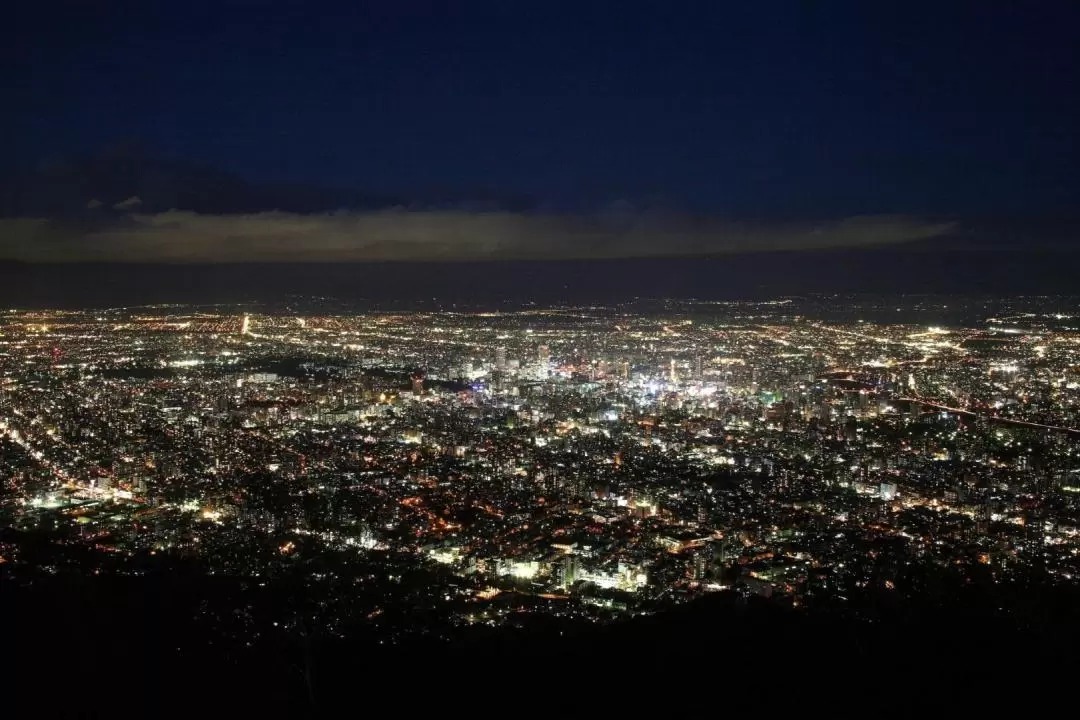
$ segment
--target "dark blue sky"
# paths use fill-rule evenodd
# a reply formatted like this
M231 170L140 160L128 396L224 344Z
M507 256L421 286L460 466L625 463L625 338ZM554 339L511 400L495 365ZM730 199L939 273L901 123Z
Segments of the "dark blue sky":
M8 164L23 165L135 136L166 154L215 165L252 178L356 187L375 192L526 195L554 204L607 202L616 198L663 201L717 213L786 214L1051 212L1070 209L1080 200L1080 40L1080 4L1073 2L553 2L218 2L72 2L65 11L22 3L7 11L14 71L3 73Z

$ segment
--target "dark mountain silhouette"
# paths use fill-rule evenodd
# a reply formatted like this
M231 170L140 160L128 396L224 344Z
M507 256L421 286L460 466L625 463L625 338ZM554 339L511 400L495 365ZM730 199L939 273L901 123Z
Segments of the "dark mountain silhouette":
M167 715L201 709L243 708L266 717L342 716L385 703L408 703L408 708L442 709L466 687L473 702L503 707L539 686L549 691L547 701L576 709L626 707L714 699L710 692L761 703L762 693L816 683L815 692L840 692L846 700L892 696L897 686L934 696L980 694L986 679L1007 672L1011 683L1038 671L1047 687L1054 672L1068 671L1077 639L1077 589L1051 588L1028 579L1006 586L959 585L945 580L907 601L873 592L851 598L847 604L799 611L755 597L745 601L730 593L707 597L654 616L601 627L525 613L519 629L463 629L447 640L414 636L397 647L382 643L360 623L344 639L320 634L308 641L272 632L263 633L253 645L221 632L207 617L232 618L242 579L202 576L181 565L137 577L41 577L30 583L14 583L0 597L0 610L17 619L5 649L18 661L13 668L20 689L41 702L56 686L56 678L42 669L64 664L65 715L87 712L101 688L118 683L125 691L123 707ZM785 702L804 703L807 696L796 695ZM258 616L261 604L245 608Z

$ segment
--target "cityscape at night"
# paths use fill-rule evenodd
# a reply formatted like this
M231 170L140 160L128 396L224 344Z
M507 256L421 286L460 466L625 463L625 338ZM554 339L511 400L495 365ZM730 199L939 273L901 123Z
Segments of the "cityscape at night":
M657 4L632 0L322 2L67 0L19 4L7 13L0 155L0 637L2 716L306 718L405 715L649 717L891 711L902 701L1024 707L1068 689L1080 642L1080 59L1080 3L774 1Z
M236 608L198 607L190 620L236 648L256 648L304 632L340 639L357 632L389 645L425 635L451 639L471 627L521 627L545 615L567 624L608 623L659 613L714 593L813 611L844 608L873 621L860 596L917 596L935 572L965 583L1074 585L1080 569L1080 321L1074 299L1039 297L992 301L947 297L882 299L824 296L755 302L640 301L619 306L532 308L501 312L347 312L326 300L298 298L290 306L155 306L89 311L7 311L0 326L3 523L0 563L5 582L29 586L67 575L140 576L180 562L207 578L222 576L244 588ZM943 316L968 318L956 325L922 322Z

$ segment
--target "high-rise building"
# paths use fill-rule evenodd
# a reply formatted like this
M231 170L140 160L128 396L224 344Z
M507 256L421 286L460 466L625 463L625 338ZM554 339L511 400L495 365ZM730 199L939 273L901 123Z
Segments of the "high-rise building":
M551 360L549 347L546 345L541 345L538 347L536 372L539 378L543 379L548 377L550 373L550 364Z
M581 570L579 559L573 555L569 555L564 558L558 569L559 583L564 589L570 588L577 580Z
M424 391L423 382L423 374L419 373L414 373L411 378L412 384L412 391L413 395L418 396L422 395Z
M713 549L707 544L694 550L692 558L691 571L693 579L697 581L702 581L707 579L711 568L713 557Z
M495 355L495 365L497 370L501 371L505 371L507 367L507 360L506 349L503 345L496 348Z

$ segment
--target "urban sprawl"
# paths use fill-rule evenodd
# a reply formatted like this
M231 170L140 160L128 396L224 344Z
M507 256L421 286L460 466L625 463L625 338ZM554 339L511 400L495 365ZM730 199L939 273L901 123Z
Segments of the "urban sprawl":
M862 590L913 595L929 567L999 583L1036 570L1054 583L1074 583L1080 569L1080 322L1065 298L1019 298L1014 300L793 298L745 303L654 302L607 307L524 308L500 313L458 310L392 311L244 306L164 306L82 311L6 311L0 317L0 571L15 582L69 573L134 577L180 557L206 576L241 580L250 591L228 617L203 618L240 640L317 626L328 635L363 627L389 642L435 628L512 625L536 615L597 622L653 613L716 591L767 597L790 606L841 605ZM300 597L262 609L256 599L278 586L303 587ZM46 539L53 552L30 551L30 538Z

